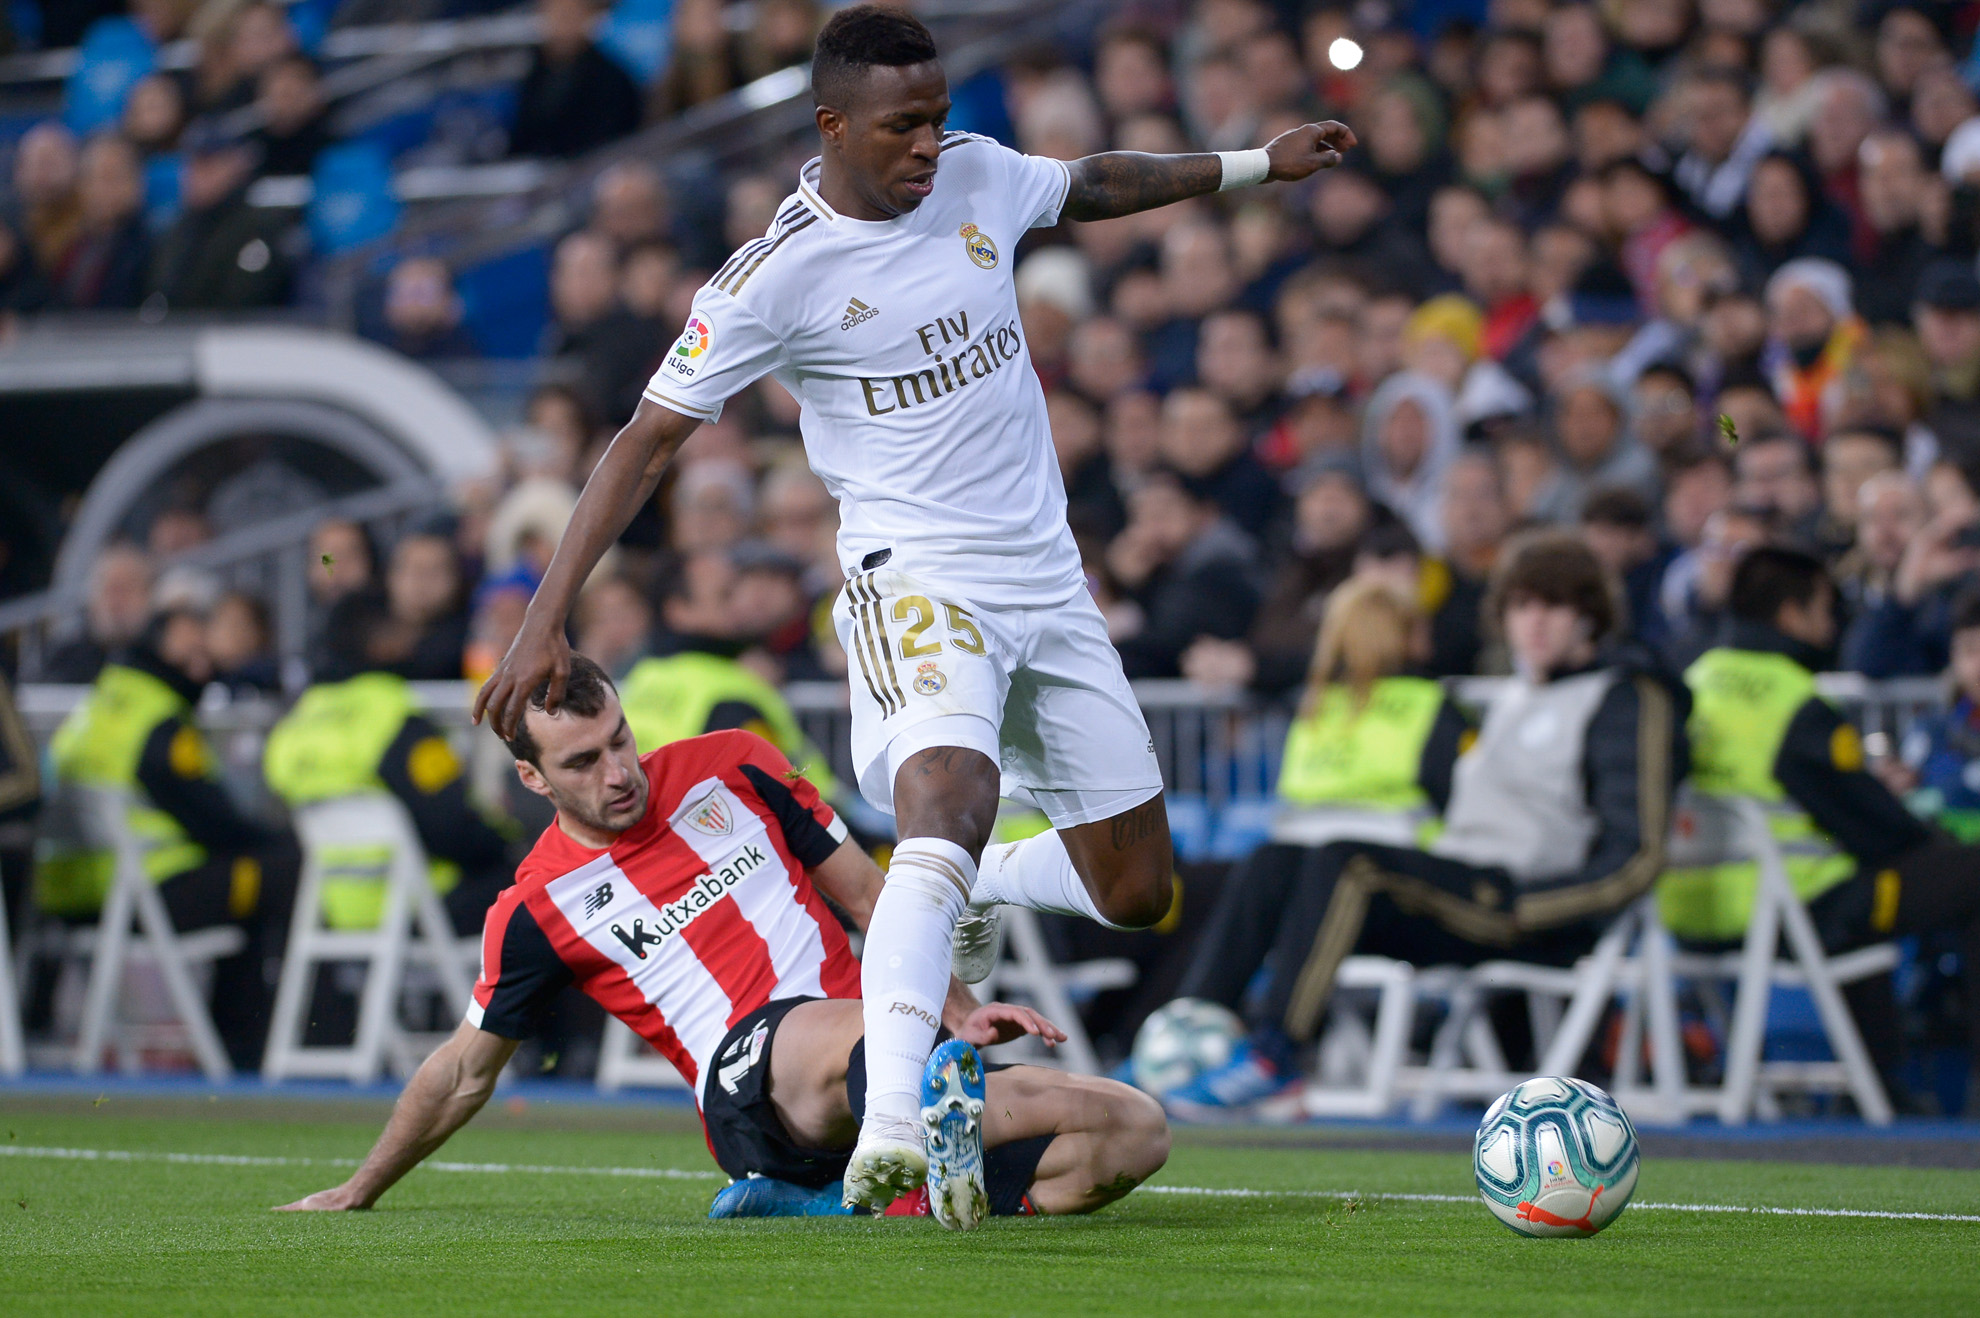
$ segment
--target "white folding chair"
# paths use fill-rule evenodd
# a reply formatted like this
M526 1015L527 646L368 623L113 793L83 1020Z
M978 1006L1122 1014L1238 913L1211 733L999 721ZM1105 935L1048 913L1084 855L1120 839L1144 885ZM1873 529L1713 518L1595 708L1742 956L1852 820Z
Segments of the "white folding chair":
M1067 1039L1051 1054L1027 1038L998 1049L999 1054L1012 1053L1029 1062L1053 1065L1082 1074L1100 1074L1101 1067L1074 1003L1101 991L1131 987L1139 973L1133 961L1123 958L1103 958L1061 965L1054 960L1035 911L1007 905L1001 911L1008 952L984 982L974 987L978 999L985 1001L1012 994L1029 998L1037 1009L1066 1033Z
M234 954L244 946L244 935L230 926L178 934L155 886L144 873L142 844L128 826L131 794L112 788L70 785L64 788L69 820L83 845L108 851L113 859L113 880L96 927L72 931L63 942L66 954L88 956L90 971L73 1065L79 1075L101 1071L105 1048L117 1026L117 1000L127 967L134 961L148 961L156 967L172 1010L202 1071L212 1080L226 1080L233 1072L191 968ZM131 924L135 915L141 936L133 942Z
M1569 969L1501 959L1470 967L1437 966L1420 968L1384 957L1355 956L1345 959L1336 979L1336 1002L1322 1046L1321 1083L1306 1086L1299 1103L1306 1116L1380 1116L1388 1114L1402 1098L1410 1098L1416 1119L1430 1120L1446 1102L1460 1099L1491 1100L1528 1076L1510 1069L1484 1009L1488 993L1514 991L1526 994L1535 1044L1542 1054L1541 1074L1572 1074L1623 975L1626 949L1640 926L1640 905L1620 914L1590 953ZM1443 1000L1447 1010L1423 1063L1410 1062L1408 1045L1419 1002ZM1362 1022L1352 1001L1355 990L1376 991L1373 1029Z
M688 1084L671 1062L654 1050L628 1026L616 1018L608 1018L602 1040L596 1079L596 1087L605 1093L636 1087L686 1089Z
M1759 873L1753 910L1741 949L1722 953L1670 952L1667 982L1649 984L1644 998L1653 1005L1668 997L1674 1019L1675 980L1687 977L1709 987L1732 980L1736 991L1726 1035L1724 1078L1720 1087L1685 1090L1682 1103L1689 1111L1713 1111L1724 1125L1741 1125L1755 1116L1774 1120L1779 1114L1777 1094L1790 1091L1848 1093L1868 1125L1887 1125L1893 1118L1889 1101L1840 986L1892 970L1898 959L1896 947L1886 942L1831 956L1822 946L1810 916L1789 882L1783 855L1761 804L1755 800L1711 797L1693 793L1682 804L1672 847L1672 864L1701 865L1741 858L1755 859ZM1804 988L1812 999L1835 1061L1762 1061L1772 991L1775 986ZM1784 933L1788 957L1779 956Z
M405 807L392 795L372 792L298 807L294 816L304 861L263 1064L263 1078L330 1077L365 1085L378 1077L392 1049L400 1070L416 1063L408 1050L411 1039L399 1022L399 1005L409 963L419 962L433 969L450 1010L466 1011L473 985L467 969L478 956L477 940L456 938L444 908L431 886L426 854ZM326 876L325 852L332 847L376 847L386 856L384 909L376 929L332 930L322 925L322 891ZM318 964L364 963L365 973L354 1040L348 1045L304 1046L303 1037Z
M4 902L0 902L0 1076L17 1077L25 1071L25 1052L12 952Z

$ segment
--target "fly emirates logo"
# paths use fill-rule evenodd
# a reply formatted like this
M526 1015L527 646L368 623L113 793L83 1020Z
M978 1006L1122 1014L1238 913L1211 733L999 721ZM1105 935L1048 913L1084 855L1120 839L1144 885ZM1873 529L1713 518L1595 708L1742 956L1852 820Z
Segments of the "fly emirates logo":
M650 948L657 947L669 936L680 931L727 896L742 881L766 863L768 857L761 845L747 844L717 867L704 874L682 898L657 908L657 920L650 930L643 919L612 923L611 932L634 957L642 961L648 959Z
M968 312L962 310L914 329L921 349L933 360L923 369L889 378L860 380L867 412L874 417L903 411L953 393L989 375L1023 355L1023 343L1016 320L992 328L974 342L970 342Z

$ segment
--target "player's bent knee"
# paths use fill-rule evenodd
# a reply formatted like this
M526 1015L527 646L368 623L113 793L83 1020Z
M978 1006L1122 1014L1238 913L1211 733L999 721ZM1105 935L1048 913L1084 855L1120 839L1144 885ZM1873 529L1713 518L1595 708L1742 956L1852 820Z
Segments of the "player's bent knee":
M1095 894L1096 907L1107 922L1119 927L1133 929L1147 928L1160 922L1168 913L1174 897L1173 862L1171 851L1166 843L1158 847L1148 847L1123 860L1101 892Z
M1171 1148L1171 1136L1164 1110L1152 1096L1131 1087L1109 1081L1105 1095L1105 1119L1099 1131L1091 1173L1090 1209L1118 1200L1152 1176L1165 1164Z

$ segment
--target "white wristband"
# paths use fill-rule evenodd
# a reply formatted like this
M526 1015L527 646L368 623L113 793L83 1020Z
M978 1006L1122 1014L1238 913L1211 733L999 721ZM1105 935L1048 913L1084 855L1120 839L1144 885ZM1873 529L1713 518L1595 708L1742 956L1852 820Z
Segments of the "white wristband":
M1219 192L1260 184L1268 178L1270 170L1269 156L1265 147L1250 150L1221 152L1217 153L1223 169Z

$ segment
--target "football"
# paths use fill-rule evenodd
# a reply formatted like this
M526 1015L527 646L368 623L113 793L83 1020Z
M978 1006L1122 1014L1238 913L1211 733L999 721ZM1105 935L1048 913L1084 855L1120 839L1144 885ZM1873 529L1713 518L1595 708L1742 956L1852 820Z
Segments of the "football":
M1204 1072L1223 1066L1246 1031L1240 1019L1227 1008L1206 1000L1184 998L1168 1003L1149 1016L1137 1033L1131 1053L1132 1082L1148 1093L1160 1095L1187 1084Z
M1637 1138L1629 1120L1610 1095L1592 1084L1565 1077L1539 1077L1523 1082L1490 1105L1476 1134L1474 1165L1476 1182L1486 1206L1510 1229L1525 1236L1592 1236L1614 1221L1631 1199L1640 1164Z

